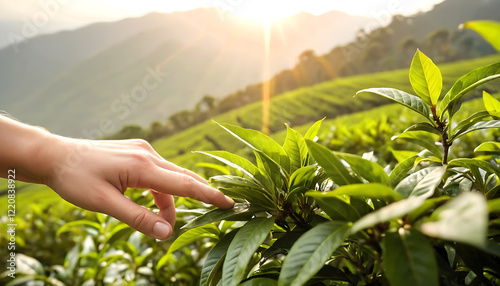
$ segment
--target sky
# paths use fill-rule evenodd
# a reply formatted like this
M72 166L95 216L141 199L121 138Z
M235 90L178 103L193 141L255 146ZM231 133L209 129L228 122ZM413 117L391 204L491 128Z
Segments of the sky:
M0 0L0 47L7 45L12 39L12 33L20 34L23 29L30 25L35 28L31 36L78 28L95 22L112 21L130 17L137 17L152 12L169 12L190 10L201 7L217 7L244 17L267 22L277 18L289 16L303 11L318 15L334 10L338 10L351 14L372 17L383 17L388 14L402 14L406 15L428 10L435 4L444 0L421 0L417 1L405 0L310 0L303 1L289 0L185 0L181 1L163 0L138 0L134 1L120 0Z

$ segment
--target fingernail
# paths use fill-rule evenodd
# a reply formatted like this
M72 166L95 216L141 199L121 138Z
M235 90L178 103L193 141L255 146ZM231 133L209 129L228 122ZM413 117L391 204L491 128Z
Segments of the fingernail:
M235 204L234 200L233 200L227 196L225 196L225 198L228 203L229 204L234 205Z
M162 222L156 222L153 227L153 232L157 239L163 240L168 238L170 236L171 232L171 227L168 225Z

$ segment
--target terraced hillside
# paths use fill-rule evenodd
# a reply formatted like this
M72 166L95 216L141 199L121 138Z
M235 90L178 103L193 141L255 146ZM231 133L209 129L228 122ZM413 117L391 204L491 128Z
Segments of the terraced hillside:
M334 126L342 125L354 127L364 124L368 119L377 121L382 115L409 121L416 120L411 112L403 112L401 107L393 104L387 105L388 101L376 96L364 95L356 97L352 96L360 89L372 87L392 87L411 92L408 77L408 69L395 71L338 79L311 87L300 89L277 96L272 99L271 124L272 135L279 143L284 140L284 123L294 126L298 131L304 133L306 128L314 121L326 117L322 128L324 132ZM222 149L233 152L244 153L248 151L232 137L211 121L206 121L173 136L155 141L152 145L164 158L184 167L200 171L202 170L195 165L208 159L202 155L190 153L197 150L215 150ZM261 129L262 103L255 103L216 117L214 121L234 124L248 128ZM496 55L478 59L448 64L440 66L443 76L445 90L451 86L460 76L475 68L500 61L500 55ZM43 186L18 182L18 192L17 201L25 207L32 202L39 204L46 204L56 202L64 202L55 193L48 188ZM0 194L5 192L7 184L0 180ZM477 101L469 107L473 109L481 108L481 103ZM499 90L499 83L492 83L489 88ZM0 204L0 212L5 212L5 204Z
M326 117L326 121L323 128L328 128L334 123L336 118L342 116L344 124L354 124L367 117L365 113L358 115L352 113L368 110L389 102L380 97L367 95L354 96L356 92L364 88L377 87L390 87L412 92L408 77L408 69L400 70L338 79L313 86L288 92L275 97L271 101L271 129L273 133L285 129L284 122L291 126L308 125L313 121ZM192 154L191 151L198 150L215 150L222 149L233 152L240 150L244 152L243 145L234 141L232 137L211 121L207 121L173 136L153 142L153 147L164 157L173 162L190 169L194 168L197 162L207 160L202 155ZM260 129L262 113L262 103L258 102L213 118L214 121L238 125L247 128ZM496 55L473 60L457 62L440 66L443 77L443 90L447 90L460 76L478 67L500 61L500 56ZM369 113L369 118L376 120L379 115L394 111L393 115L401 111L399 108L388 107L375 110ZM274 136L278 142L284 140L284 133L278 133ZM491 87L498 89L498 83L492 83Z

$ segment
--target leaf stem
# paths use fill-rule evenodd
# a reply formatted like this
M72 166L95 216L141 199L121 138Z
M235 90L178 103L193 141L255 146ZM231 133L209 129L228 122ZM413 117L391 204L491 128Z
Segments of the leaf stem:
M437 115L436 111L436 107L434 104L431 108L432 113L434 121L437 125L436 130L438 130L441 135L441 141L443 148L444 152L443 153L442 164L446 166L448 159L449 149L451 145L451 142L448 142L449 137L448 136L448 131L447 124L446 120L441 120Z

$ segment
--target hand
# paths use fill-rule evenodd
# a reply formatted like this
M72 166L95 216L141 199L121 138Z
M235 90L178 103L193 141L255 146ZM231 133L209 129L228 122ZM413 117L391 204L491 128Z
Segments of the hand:
M154 238L162 240L166 239L171 235L176 216L173 195L188 197L222 208L231 208L235 202L209 186L204 179L192 172L177 166L165 160L144 140L123 140L109 141L73 139L50 135L37 153L35 160L49 162L49 167L42 176L43 182L59 194L65 200L85 209L110 215L139 231ZM127 187L149 189L153 196L156 205L160 210L159 215L145 208L134 203L123 194Z

